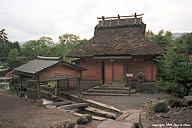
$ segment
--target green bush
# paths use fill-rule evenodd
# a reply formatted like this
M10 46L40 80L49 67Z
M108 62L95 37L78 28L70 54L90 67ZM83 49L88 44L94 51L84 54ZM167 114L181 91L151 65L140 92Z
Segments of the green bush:
M154 106L155 112L156 113L165 112L163 113L167 112L168 108L167 109L167 104L165 102L162 102L158 103Z
M17 92L15 88L16 87L10 87L9 92L11 92L13 94L17 94Z
M6 61L5 60L2 64L4 67L8 67L9 63Z

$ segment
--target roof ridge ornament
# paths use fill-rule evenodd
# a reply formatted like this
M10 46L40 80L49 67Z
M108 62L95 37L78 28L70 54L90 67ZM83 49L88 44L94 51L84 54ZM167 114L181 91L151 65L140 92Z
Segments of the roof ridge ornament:
M144 13L140 14L136 14L136 12L134 15L124 16L120 16L119 13L117 17L103 17L105 16L100 17L96 17L97 19L108 20L106 19L112 20L110 19L115 19L126 18L124 19L129 18L136 18L134 17L138 18L136 17L141 18L143 17L140 17L144 15Z
M37 56L37 59L42 60L54 60L61 61L62 60L62 56L56 57L49 57L41 56Z

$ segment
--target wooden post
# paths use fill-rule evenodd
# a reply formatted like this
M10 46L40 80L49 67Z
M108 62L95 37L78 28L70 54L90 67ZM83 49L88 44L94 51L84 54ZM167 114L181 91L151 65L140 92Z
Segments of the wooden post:
M55 95L58 96L58 89L59 85L59 81L58 79L56 84L55 91Z
M20 93L22 93L22 88L23 80L23 76L24 75L20 74Z
M117 26L121 25L120 24L120 15L118 13L118 17Z
M112 26L112 20L111 18L109 26Z
M128 77L129 81L129 97L131 94L131 82L130 78L133 77L133 73L127 73L126 76Z
M129 97L131 94L131 85L130 76L129 79Z
M137 14L135 12L135 17L134 15L135 19L134 24L136 24L137 20Z
M101 26L105 25L104 24L105 18L106 17L102 16L102 19Z
M80 77L79 81L80 91L80 95L82 95L82 71L80 71Z
M40 100L41 96L40 95L41 91L40 86L39 75L38 75L36 80L38 88L38 100Z

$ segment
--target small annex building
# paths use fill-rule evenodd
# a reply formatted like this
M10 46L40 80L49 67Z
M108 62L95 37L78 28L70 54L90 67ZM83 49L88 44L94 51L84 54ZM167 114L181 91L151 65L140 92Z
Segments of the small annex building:
M79 66L62 60L62 57L46 57L38 56L37 59L34 60L30 62L20 66L14 69L20 74L21 83L20 87L20 91L22 94L22 85L23 77L25 76L29 76L36 80L38 87L38 99L40 99L40 82L49 81L57 81L57 88L59 85L59 81L62 80L77 79L77 81L79 81L80 94L82 91L81 81L81 77L82 73L81 72L86 70L88 69Z
M145 37L146 24L143 23L141 15L134 14L136 15L128 16L108 17L104 17L98 18L100 22L96 25L93 37L85 43L74 49L67 55L68 57L79 58L75 63L79 65L87 68L88 70L82 73L82 79L84 84L93 85L101 84L118 85L127 85L126 73L130 73L134 74L132 79L133 83L138 81L139 75L143 75L144 81L156 81L157 77L158 63L153 60L157 56L166 52L157 45L153 43Z

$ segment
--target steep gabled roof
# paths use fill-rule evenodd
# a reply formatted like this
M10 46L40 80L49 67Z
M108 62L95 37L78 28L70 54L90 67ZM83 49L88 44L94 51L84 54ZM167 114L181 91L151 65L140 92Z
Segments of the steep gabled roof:
M99 21L99 23L95 28L94 37L78 47L72 50L67 56L70 57L75 57L79 58L84 57L91 57L99 55L105 56L106 55L155 55L160 54L165 52L164 50L157 45L153 43L149 40L145 38L145 29L146 25L143 23L141 18L132 18L128 19L120 19L103 21Z

